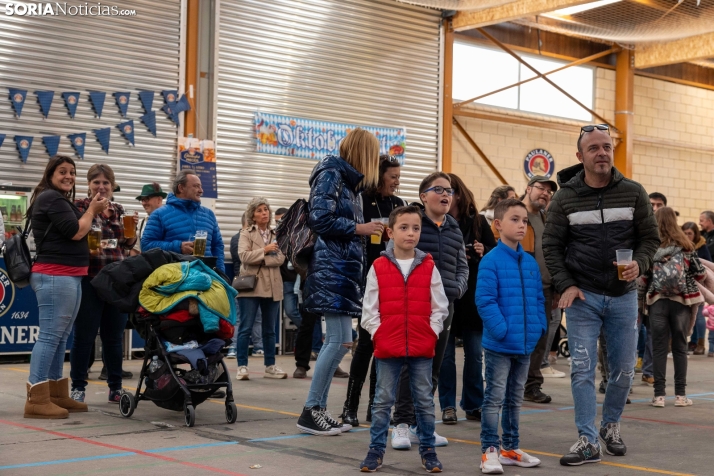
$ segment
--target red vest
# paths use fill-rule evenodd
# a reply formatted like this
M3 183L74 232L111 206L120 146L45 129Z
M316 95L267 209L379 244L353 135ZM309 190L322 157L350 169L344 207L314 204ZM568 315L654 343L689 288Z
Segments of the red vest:
M381 323L373 337L374 353L375 358L420 357L433 358L435 354L435 347L438 337L430 326L431 304L431 281L434 265L433 258L428 254L421 263L412 270L406 282L400 268L386 257L382 256L373 263L379 288L379 307Z

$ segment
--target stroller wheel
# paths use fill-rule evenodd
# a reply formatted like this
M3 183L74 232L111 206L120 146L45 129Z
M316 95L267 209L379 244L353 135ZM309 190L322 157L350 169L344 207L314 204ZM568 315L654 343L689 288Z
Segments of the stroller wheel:
M567 338L565 339L561 339L558 346L559 353L564 357L570 357L569 347Z
M131 417L136 407L136 403L133 396L129 393L122 393L119 404L120 414L127 418Z
M225 414L227 423L234 424L237 418L237 410L236 406L234 402L228 402L230 403L226 403Z
M193 405L184 405L184 409L185 425L188 427L193 427L195 423L195 410Z

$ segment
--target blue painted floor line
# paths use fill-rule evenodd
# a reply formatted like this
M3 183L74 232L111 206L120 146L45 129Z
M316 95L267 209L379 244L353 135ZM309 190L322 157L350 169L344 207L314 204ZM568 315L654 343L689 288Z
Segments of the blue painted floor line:
M22 468L43 466L81 462L113 458L132 456L138 455L134 452L123 452L117 453L78 458L29 463L5 466L0 466L0 471L5 470ZM237 442L216 442L203 444L152 449L148 450L140 450L146 453L159 453L200 448L216 447L239 444Z

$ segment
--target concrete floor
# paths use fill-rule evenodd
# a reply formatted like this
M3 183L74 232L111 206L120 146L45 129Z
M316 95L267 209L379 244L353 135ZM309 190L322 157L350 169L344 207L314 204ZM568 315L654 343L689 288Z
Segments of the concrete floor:
M106 404L107 390L105 382L92 380L87 391L88 413L72 414L68 420L35 420L22 418L29 364L0 364L0 475L75 475L93 474L192 475L196 474L263 475L336 475L357 473L358 464L368 451L369 435L367 426L336 437L317 437L298 434L295 424L310 385L310 379L281 381L262 379L262 360L250 358L253 380L234 383L239 415L235 425L225 423L223 402L210 400L196 408L196 427L185 428L182 414L161 409L150 402L142 401L130 419L120 417L117 405ZM653 389L636 379L632 404L628 405L623 416L622 434L629 451L626 457L604 456L602 463L571 468L559 466L558 459L576 440L569 379L547 379L544 390L553 396L553 402L545 406L526 403L521 418L521 441L523 449L541 458L542 466L530 469L506 467L506 475L609 475L682 474L714 475L714 465L709 455L714 437L714 359L694 355L689 359L688 392L695 406L676 409L670 397L664 410L649 406ZM447 427L437 421L437 432L449 438L449 446L437 449L446 472L453 474L480 474L479 422L463 421ZM400 452L388 448L381 474L423 474L416 448ZM346 379L333 379L329 405L333 415L339 415L346 389ZM278 364L292 375L294 362L291 356L278 357ZM130 361L124 367L138 375L140 361ZM229 360L229 368L235 373L237 361ZM127 389L137 386L135 381L124 382ZM556 368L568 372L565 361ZM671 380L673 371L670 358L668 372ZM341 367L349 369L348 355ZM364 404L359 415L364 418Z

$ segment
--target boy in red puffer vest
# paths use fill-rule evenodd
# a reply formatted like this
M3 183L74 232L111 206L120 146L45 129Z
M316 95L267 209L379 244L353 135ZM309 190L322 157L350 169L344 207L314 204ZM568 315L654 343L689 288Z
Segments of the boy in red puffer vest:
M416 414L422 466L429 472L439 472L443 469L434 450L434 424L435 420L431 376L436 343L448 313L448 300L445 294L440 275L431 256L415 248L420 239L422 218L420 209L414 205L394 209L389 218L388 233L394 244L375 261L369 272L364 297L361 325L372 337L377 368L377 389L372 410L371 441L367 458L359 465L362 472L372 472L381 467L386 446L390 419L390 410L394 403L401 369L405 363L408 368Z

